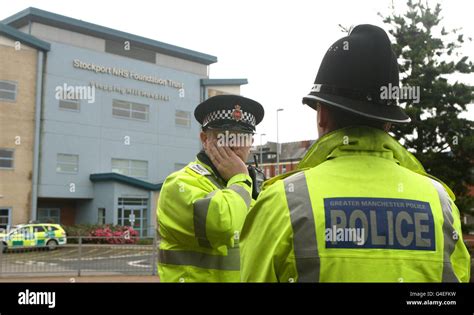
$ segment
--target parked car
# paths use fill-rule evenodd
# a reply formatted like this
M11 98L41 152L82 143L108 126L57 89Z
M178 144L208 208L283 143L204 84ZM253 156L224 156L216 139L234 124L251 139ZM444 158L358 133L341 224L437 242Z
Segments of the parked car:
M55 250L58 246L67 244L66 232L59 224L39 223L33 224L24 224L16 226L10 231L6 233L0 233L0 239L3 244L3 250L19 248L47 248L50 250Z

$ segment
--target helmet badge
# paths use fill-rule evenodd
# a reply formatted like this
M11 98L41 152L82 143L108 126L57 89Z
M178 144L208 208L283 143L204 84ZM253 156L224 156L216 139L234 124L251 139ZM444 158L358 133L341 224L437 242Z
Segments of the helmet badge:
M236 104L232 113L232 116L234 120L239 121L242 119L242 115L241 106L237 104L237 106Z

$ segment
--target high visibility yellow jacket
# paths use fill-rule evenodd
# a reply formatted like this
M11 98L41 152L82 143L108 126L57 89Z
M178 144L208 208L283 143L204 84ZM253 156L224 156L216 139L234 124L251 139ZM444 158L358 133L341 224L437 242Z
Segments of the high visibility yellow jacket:
M396 141L383 131L367 127L350 127L329 133L316 142L301 161L298 172L270 180L264 184L264 188L246 219L241 235L241 273L243 281L260 282L458 282L468 282L470 275L470 256L462 240L460 214L454 203L454 195L443 183L427 175L419 161Z
M157 217L160 240L158 270L161 282L240 282L240 262L238 241L240 232L251 203L252 181L247 174L238 174L234 176L225 184L215 173L211 167L198 159L184 168L168 176L161 189L157 211Z

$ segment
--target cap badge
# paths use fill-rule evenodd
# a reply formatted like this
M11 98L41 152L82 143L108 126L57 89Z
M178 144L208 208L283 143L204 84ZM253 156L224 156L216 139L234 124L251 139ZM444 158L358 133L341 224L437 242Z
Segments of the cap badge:
M235 104L234 110L232 112L232 116L234 120L239 121L242 119L242 115L241 106L237 104L236 106Z

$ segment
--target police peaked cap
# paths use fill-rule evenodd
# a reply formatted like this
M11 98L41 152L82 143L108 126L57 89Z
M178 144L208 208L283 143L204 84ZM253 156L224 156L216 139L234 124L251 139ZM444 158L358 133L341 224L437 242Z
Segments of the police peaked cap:
M255 128L262 120L264 116L264 110L261 104L251 99L237 95L217 95L206 100L198 105L193 113L196 119L202 126L203 130L209 129L232 130L252 133L255 132Z

